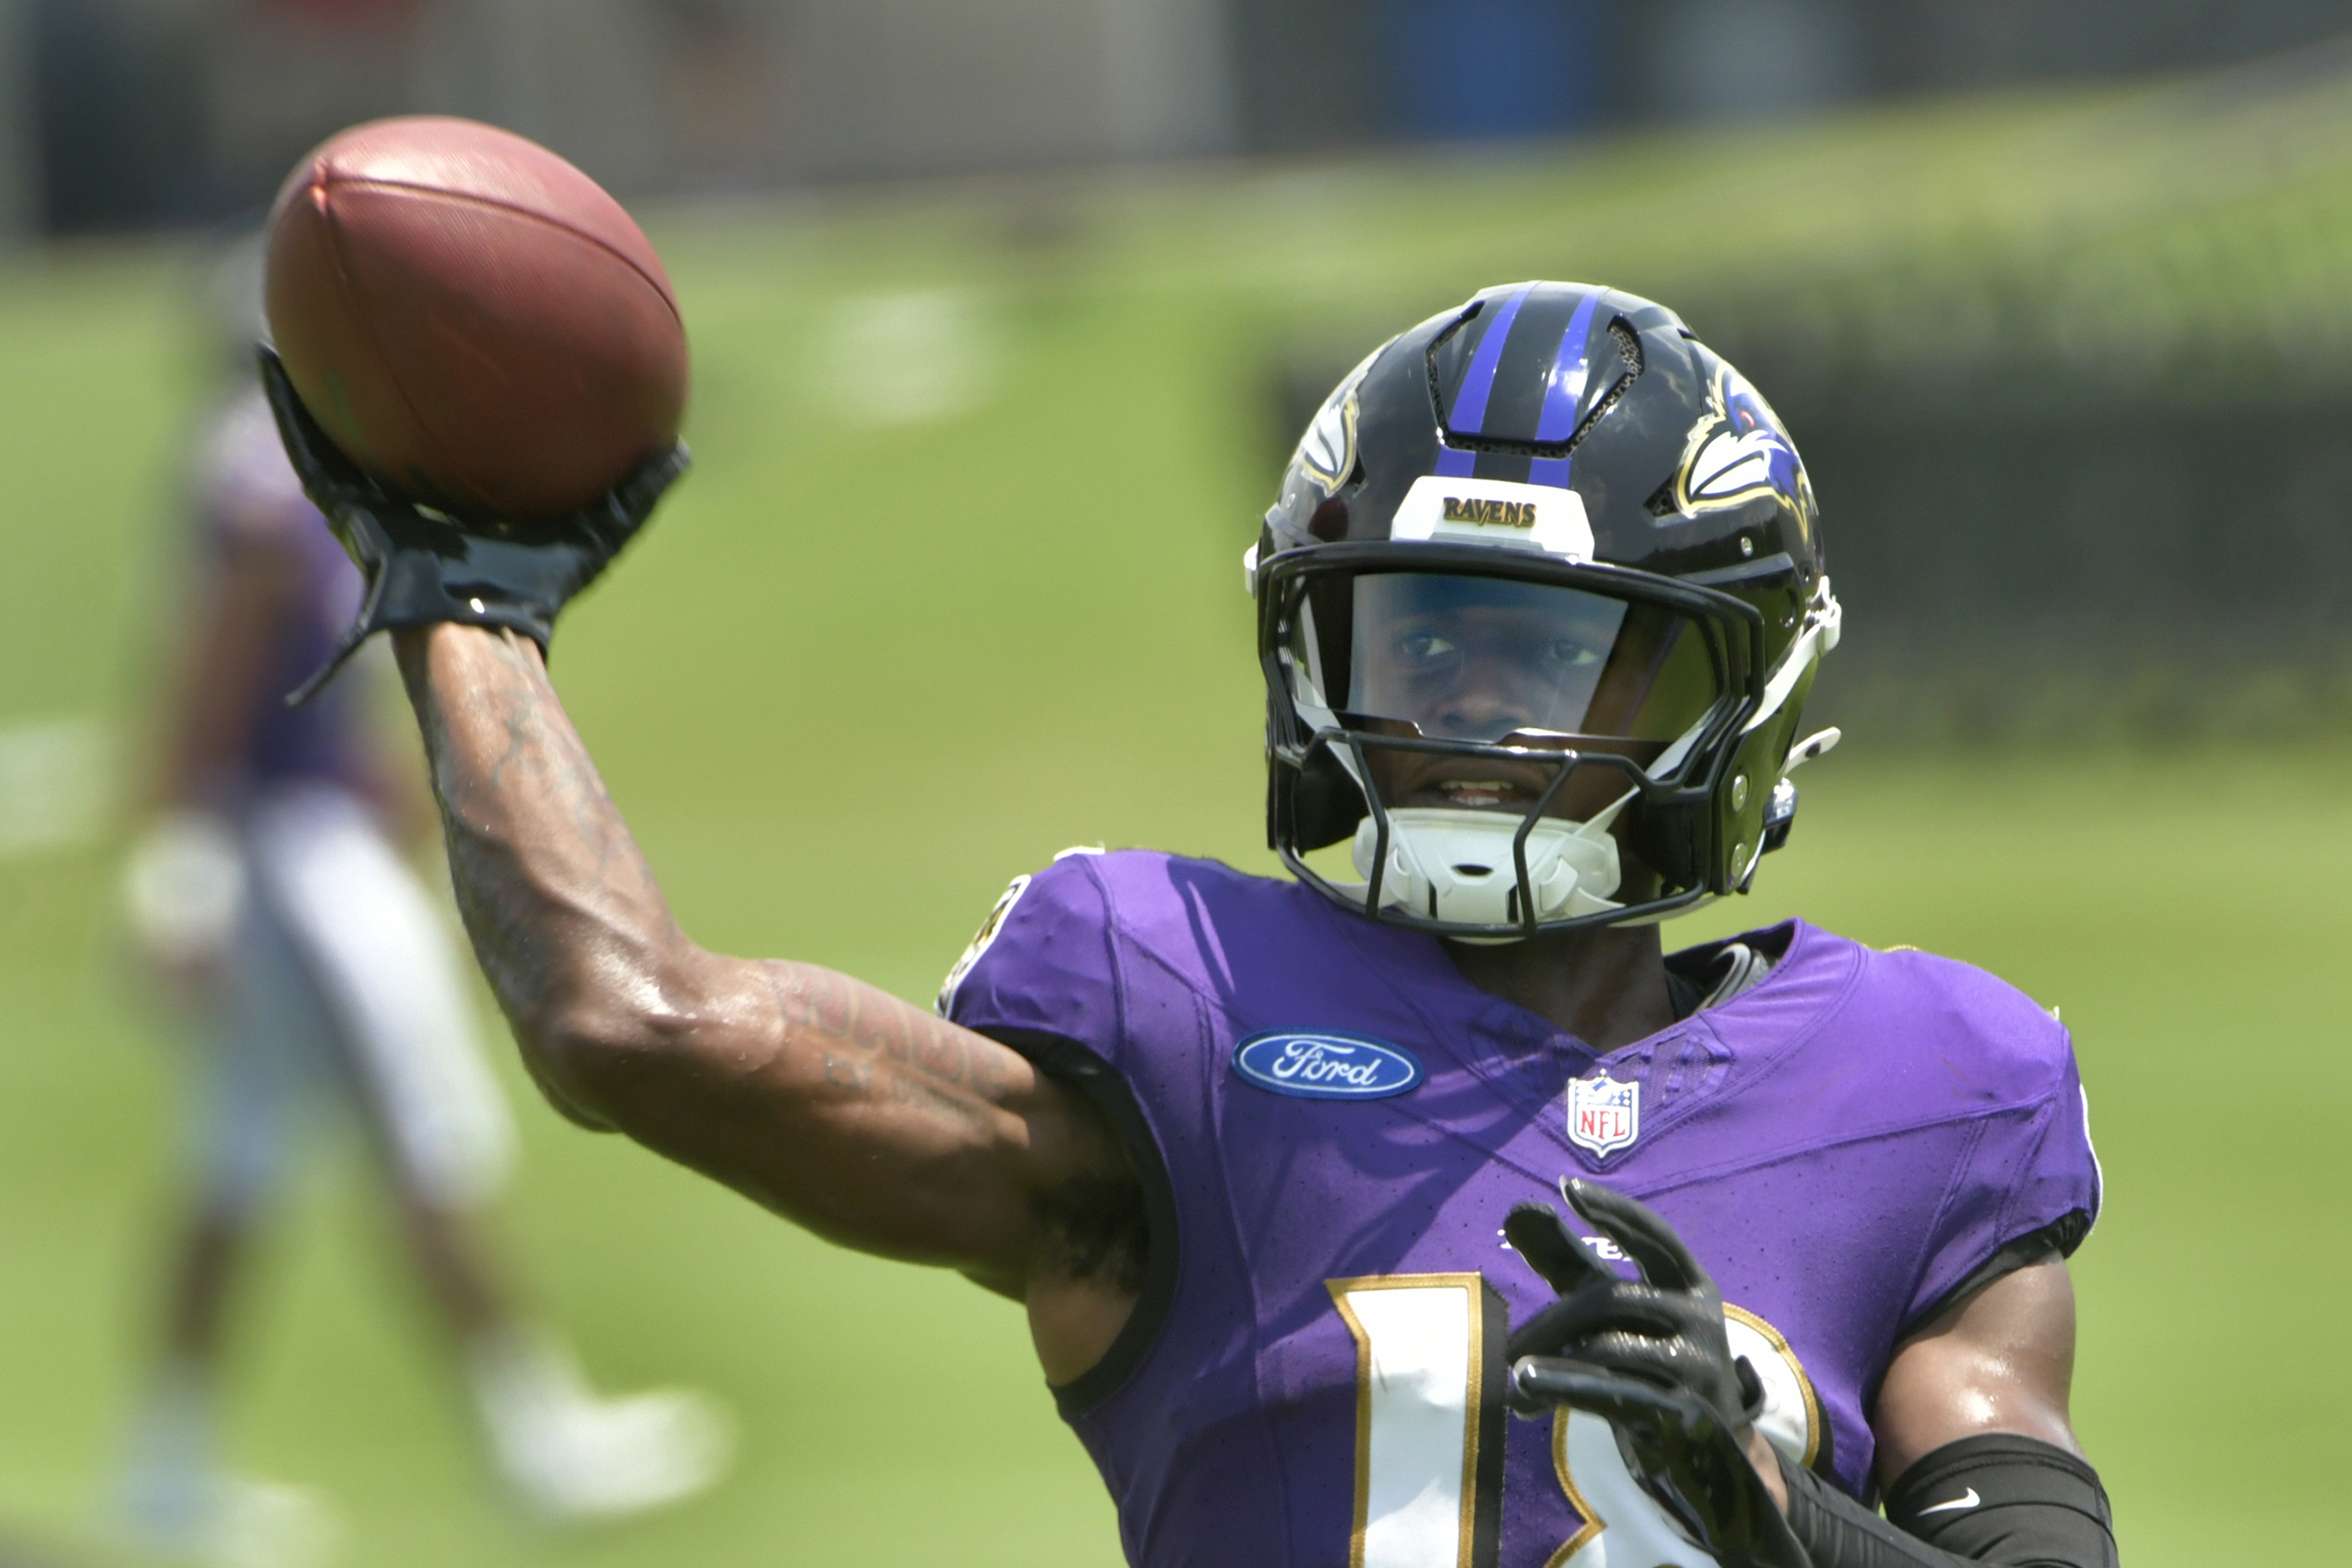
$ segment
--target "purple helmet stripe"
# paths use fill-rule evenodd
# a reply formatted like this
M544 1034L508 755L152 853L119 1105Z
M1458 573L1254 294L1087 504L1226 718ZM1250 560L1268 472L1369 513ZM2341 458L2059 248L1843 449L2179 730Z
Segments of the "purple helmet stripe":
M1445 446L1441 446L1436 466L1437 474L1447 477L1468 477L1474 473L1477 455L1470 451Z
M1563 334L1546 386L1536 435L1537 441L1560 441L1571 435L1590 380L1588 337L1592 318L1602 291L1592 288L1579 302ZM1572 459L1565 457L1557 459L1533 459L1528 482L1562 488L1570 487Z
M1481 341L1464 375L1462 385L1446 421L1448 428L1458 434L1480 433L1499 360L1521 306L1537 284L1531 282L1520 286L1506 298Z
M1547 379L1544 403L1535 439L1540 442L1564 441L1571 433L1589 379L1588 333L1600 290L1589 290L1575 309L1555 356L1553 368Z

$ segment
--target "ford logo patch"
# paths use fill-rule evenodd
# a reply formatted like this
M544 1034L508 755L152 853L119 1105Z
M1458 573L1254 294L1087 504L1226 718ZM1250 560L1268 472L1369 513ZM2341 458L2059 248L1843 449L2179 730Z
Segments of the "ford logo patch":
M1274 1093L1301 1098L1363 1100L1392 1097L1411 1090L1421 1082L1425 1072L1417 1059L1399 1047L1357 1036L1324 1032L1284 1031L1255 1034L1238 1042L1233 1054L1233 1068L1246 1082Z

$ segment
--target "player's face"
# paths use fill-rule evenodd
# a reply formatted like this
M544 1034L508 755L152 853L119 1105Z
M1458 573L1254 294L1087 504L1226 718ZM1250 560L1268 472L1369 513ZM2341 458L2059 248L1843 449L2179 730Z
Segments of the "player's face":
M1708 710L1719 692L1713 662L1697 628L1654 607L1555 585L1417 573L1382 573L1356 577L1351 584L1343 708L1365 732L1496 744L1525 750L1613 754L1646 764ZM1557 775L1550 764L1486 757L1467 759L1378 748L1371 754L1383 799L1392 806L1525 811ZM1625 792L1631 780L1613 768L1583 767L1549 808L1553 814L1582 819Z
M1359 627L1358 674L1363 711L1409 722L1426 737L1494 742L1518 732L1581 733L1626 611L1622 604L1578 594L1557 604L1531 602L1532 596L1495 594L1490 602L1447 602L1391 591L1371 597L1396 602Z

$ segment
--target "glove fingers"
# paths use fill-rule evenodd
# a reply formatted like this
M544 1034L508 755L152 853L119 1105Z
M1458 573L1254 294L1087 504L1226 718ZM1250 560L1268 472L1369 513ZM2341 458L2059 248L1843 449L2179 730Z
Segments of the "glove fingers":
M1526 1356L1511 1364L1510 1393L1514 1408L1533 1409L1564 1405L1603 1417L1614 1423L1651 1418L1656 1414L1655 1391L1618 1374L1564 1357Z
M266 345L257 350L261 379L285 451L312 500L330 514L337 509L330 503L335 491L351 488L372 489L359 469L324 432L297 394L278 355Z
M459 515L401 500L364 473L319 426L294 387L279 357L266 346L258 351L258 370L290 464L368 581L367 607L328 662L290 700L304 701L322 687L358 644L374 631L453 621L503 628L531 637L545 652L560 610L598 576L640 528L691 460L682 441L646 455L606 496L559 518L517 519Z
M1766 1393L1761 1377L1747 1356L1742 1355L1735 1358L1734 1369L1741 1399L1740 1419L1752 1422L1760 1415L1766 1402Z
M1645 1281L1667 1289L1713 1291L1712 1280L1665 1219L1635 1200L1590 1181L1571 1179L1563 1183L1563 1192L1577 1212L1616 1243L1636 1263Z
M1683 1391L1661 1387L1615 1370L1565 1357L1526 1356L1512 1365L1511 1390L1514 1406L1564 1405L1602 1417L1618 1427L1650 1428L1669 1427L1695 1435L1703 1428L1721 1429L1721 1422L1702 1401Z
M668 489L687 471L691 465L691 453L682 440L649 454L615 485L608 498L618 519L633 533L646 519Z
M1677 1335L1680 1325L1644 1294L1646 1288L1613 1280L1604 1286L1587 1286L1545 1307L1509 1336L1507 1357L1514 1360L1524 1355L1580 1353L1576 1348L1590 1337L1605 1330L1662 1337Z
M1718 1394L1735 1400L1740 1396L1738 1385L1705 1376L1708 1370L1686 1339L1654 1337L1611 1328L1576 1341L1568 1352L1580 1361L1656 1385L1680 1390L1712 1406ZM1718 1410L1726 1422L1737 1425L1743 1412L1738 1407Z
M1548 1203L1530 1201L1516 1204L1505 1218L1503 1229L1508 1244L1559 1296L1566 1297L1587 1284L1599 1281L1614 1282L1616 1277L1571 1230Z

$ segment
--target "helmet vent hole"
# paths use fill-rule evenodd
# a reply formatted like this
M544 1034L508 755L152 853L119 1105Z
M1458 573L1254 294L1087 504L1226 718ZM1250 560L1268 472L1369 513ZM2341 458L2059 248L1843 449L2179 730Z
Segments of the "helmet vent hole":
M1475 878L1482 878L1493 874L1493 867L1486 865L1466 862L1454 864L1451 868L1454 873L1461 876Z
M1621 315L1611 319L1608 329L1617 346L1626 368L1624 373L1595 403L1564 444L1570 452L1582 443L1598 423L1628 392L1644 370L1645 363L1639 336Z
M1455 431L1449 424L1441 424L1440 440L1446 449L1555 461L1570 456L1602 417L1624 397L1646 365L1639 335L1621 315L1612 318L1607 327L1626 368L1564 440L1536 441ZM1439 368L1440 353L1447 342L1477 314L1475 308L1456 318L1431 341L1425 357L1432 407L1442 412L1446 408Z
M1622 316L1610 320L1608 330L1615 341L1630 377L1639 377L1645 369L1645 362L1639 336Z
M1443 428L1446 405L1439 366L1441 355L1446 344L1483 312L1484 300L1479 298L1434 336L1425 351L1425 368L1432 410L1439 412L1441 425L1441 440L1449 445L1454 444L1448 431Z

